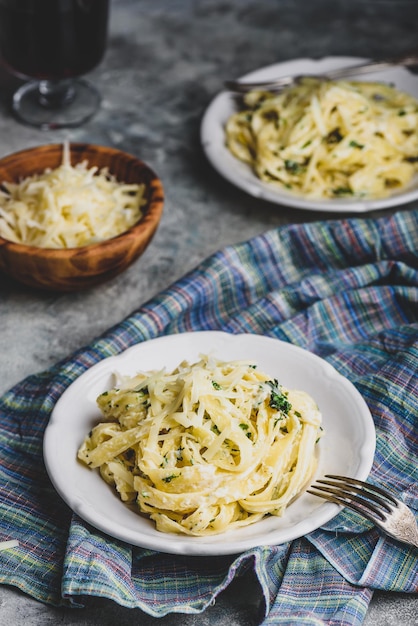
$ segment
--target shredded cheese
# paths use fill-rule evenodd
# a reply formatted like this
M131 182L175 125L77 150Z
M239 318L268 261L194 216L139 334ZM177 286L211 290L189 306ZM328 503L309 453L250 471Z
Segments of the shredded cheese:
M4 182L0 191L0 235L11 241L46 248L76 248L99 242L116 236L127 230L140 219L145 201L145 184L122 184L105 168L99 171L97 167L89 167L86 161L71 166L68 144L64 144L62 164L58 168L45 170L42 174L30 176L17 183Z

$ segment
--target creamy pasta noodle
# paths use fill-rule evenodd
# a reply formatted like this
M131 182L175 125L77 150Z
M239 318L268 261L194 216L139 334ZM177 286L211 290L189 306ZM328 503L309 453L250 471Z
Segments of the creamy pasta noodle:
M64 144L62 164L58 168L45 170L42 174L30 176L17 183L3 182L0 192L0 236L14 242L46 248L72 248L84 246L117 236L128 229L140 219L145 201L144 195L145 185L119 183L104 167L100 172L96 166L88 168L88 163L84 161L72 167L68 144Z
M242 361L225 362L202 354L200 360L191 364L185 361L171 372L154 371L118 380L118 386L100 395L97 400L104 419L93 428L79 449L77 457L91 468L98 468L104 480L116 488L122 501L137 504L141 512L150 516L159 531L200 536L219 533L256 522L268 514L281 516L290 502L301 492L314 473L317 461L316 444L322 433L320 410L306 392L286 389L251 363Z
M372 82L319 81L315 79L307 79L300 84L277 94L255 90L245 96L244 109L232 115L226 123L226 145L235 157L249 164L259 178L289 192L315 199L334 198L381 198L407 186L412 180L418 169L418 102L415 98L388 85Z

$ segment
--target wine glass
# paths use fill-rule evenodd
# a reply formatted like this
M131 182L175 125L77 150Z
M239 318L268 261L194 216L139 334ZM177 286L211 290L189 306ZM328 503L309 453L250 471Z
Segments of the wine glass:
M100 95L96 88L82 76L97 66L102 60L106 47L109 10L109 0L0 0L0 54L7 69L17 76L30 80L22 85L13 95L12 108L19 120L29 125L44 129L53 129L79 126L93 116L100 105Z

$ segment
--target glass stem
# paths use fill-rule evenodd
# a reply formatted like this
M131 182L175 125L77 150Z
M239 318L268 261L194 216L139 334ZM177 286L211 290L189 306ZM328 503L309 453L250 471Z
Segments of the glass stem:
M43 107L53 109L58 109L64 106L73 100L75 96L75 90L72 84L72 80L44 80L39 82L39 102Z

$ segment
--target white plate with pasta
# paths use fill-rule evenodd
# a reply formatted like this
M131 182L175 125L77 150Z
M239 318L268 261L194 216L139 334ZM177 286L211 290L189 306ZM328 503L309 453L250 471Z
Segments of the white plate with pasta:
M223 177L252 196L280 205L313 211L359 213L392 207L414 201L418 196L418 146L417 109L413 100L418 98L418 76L400 66L350 79L360 84L360 94L354 89L333 89L324 85L320 94L309 100L296 97L288 101L265 101L260 105L244 108L241 114L237 98L231 92L223 91L212 100L203 117L201 127L201 141L208 160ZM242 80L264 81L286 75L319 74L335 68L358 64L366 59L352 57L328 57L320 59L298 59L268 66L245 75ZM387 87L387 92L372 93L361 86L366 83L379 83ZM397 98L389 114L382 110L382 102L391 100L393 93ZM406 109L398 98L398 91L412 98ZM293 131L288 135L291 123Z
M313 398L322 416L323 435L315 445L315 469L307 484L325 473L348 475L363 480L367 478L372 465L375 448L375 432L372 417L364 400L354 386L325 361L307 351L276 339L252 334L232 335L215 330L171 335L139 344L114 357L103 360L79 377L63 394L56 404L44 436L44 457L48 473L59 494L79 516L101 531L133 545L173 554L204 555L236 554L256 546L281 544L311 532L327 522L338 513L339 507L306 493L304 485L299 496L287 505L282 515L267 515L249 525L198 536L169 531L158 530L154 520L139 511L135 503L128 504L122 501L114 488L103 479L97 469L91 469L77 458L78 452L103 418L97 403L98 396L105 398L109 390L115 387L114 377L132 377L141 371L147 372L164 369L170 373L183 360L196 364L203 354L210 359L249 362L252 369L268 373L272 380L290 390L301 390ZM159 445L150 454L157 457L157 464L152 475L163 473L163 480L171 489L180 471L167 470L160 459L170 428L156 427L160 437ZM250 450L254 442L247 426L240 419L238 431L247 437L241 437L242 450ZM207 482L194 489L220 491L214 480L215 473L209 471ZM145 498L154 489L143 483L144 477L142 471L136 479L143 482L137 489ZM182 465L188 465L187 470L194 472L196 466L186 459L183 445L175 451L182 450ZM221 385L212 381L216 393L224 383L220 378ZM206 455L211 451L210 441L204 448ZM252 472L246 479L256 480ZM241 453L241 461L245 461L245 454ZM253 485L253 495L259 488Z

